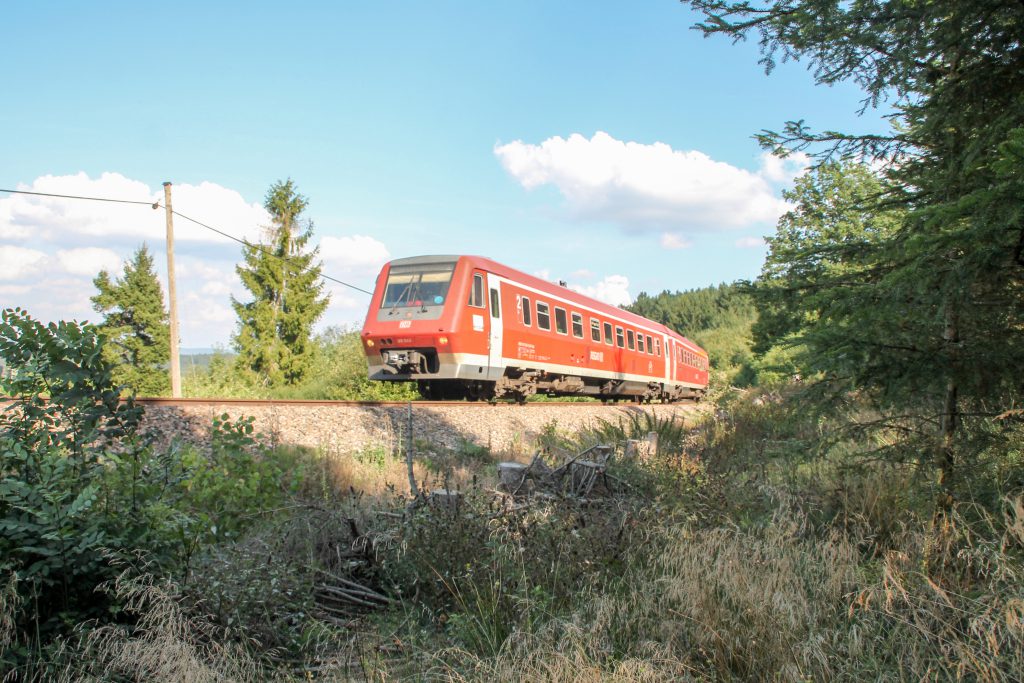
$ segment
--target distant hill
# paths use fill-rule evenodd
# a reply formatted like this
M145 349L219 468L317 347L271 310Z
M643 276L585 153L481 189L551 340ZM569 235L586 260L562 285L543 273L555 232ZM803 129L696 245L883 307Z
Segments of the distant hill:
M212 359L217 356L232 358L235 354L230 351L207 348L191 348L181 350L180 359L181 371L186 374L196 371L205 371L208 367Z
M662 323L697 343L707 350L712 366L725 372L732 379L751 359L751 328L757 317L757 310L750 296L741 290L739 284L724 284L674 293L666 290L656 295L641 293L627 309L640 315Z

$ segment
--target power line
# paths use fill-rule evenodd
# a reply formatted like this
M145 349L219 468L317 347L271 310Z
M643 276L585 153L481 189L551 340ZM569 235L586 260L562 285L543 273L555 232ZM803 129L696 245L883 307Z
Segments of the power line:
M266 249L261 245L250 243L244 239L238 238L183 214L177 211L172 209L173 214L239 243L259 251L269 256L287 261L291 260L291 257L277 255ZM369 291L327 275L321 272L319 276L323 279L331 281L372 296L373 293Z
M20 194L58 198L108 202L149 206L154 209L164 208L160 202L141 201L81 196L4 189L0 188L0 192L12 194ZM292 257L278 255L258 244L254 244L206 224L172 209L172 213L199 226L246 246L257 250L265 255L285 261L291 261ZM320 272L319 278L330 281L372 296L372 292Z
M138 201L118 199L80 196L47 193L18 190L0 189L0 192L15 194L20 194L49 197L97 201L128 204L145 205L157 208L154 203L146 201Z

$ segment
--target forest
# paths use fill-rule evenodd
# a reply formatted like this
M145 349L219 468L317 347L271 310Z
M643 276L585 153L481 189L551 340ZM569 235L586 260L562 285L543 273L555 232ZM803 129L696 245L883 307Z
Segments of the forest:
M767 257L757 278L694 290L639 294L631 309L675 328L709 350L713 368L710 404L674 420L623 411L572 434L551 422L523 453L499 453L470 443L454 450L418 443L414 479L461 492L458 505L433 505L406 487L406 453L392 444L351 452L271 444L244 418L214 418L209 447L155 444L139 429L143 410L122 391L153 392L163 349L141 348L127 295L146 288L133 279L151 270L144 248L119 279L101 272L94 301L103 324L41 324L21 309L4 309L0 323L0 393L22 399L0 416L0 674L11 681L506 680L934 680L1013 681L1024 679L1024 29L1021 7L993 0L880 1L780 0L759 5L731 0L688 0L709 40L756 40L768 73L782 60L800 60L821 87L848 81L862 88L864 108L885 104L893 110L890 135L815 129L799 118L756 135L774 154L808 153L814 163L784 195L790 207L767 239ZM266 197L277 241L245 250L239 272L254 300L233 302L240 322L234 350L186 379L190 393L282 397L384 397L364 379L358 339L351 331L308 332L326 301L316 282L316 252L303 249L312 227L296 222L305 200L290 181L275 183ZM601 495L494 496L493 471L500 460L532 458L548 473L600 443L614 446ZM307 284L288 320L271 284L285 278ZM657 448L629 457L625 445L657 433ZM292 274L274 253L307 255ZM164 324L156 307L148 329Z

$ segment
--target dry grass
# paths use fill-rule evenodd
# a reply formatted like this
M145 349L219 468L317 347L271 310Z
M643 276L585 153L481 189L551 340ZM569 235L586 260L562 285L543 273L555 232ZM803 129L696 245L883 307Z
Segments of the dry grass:
M409 489L407 463L403 454L379 446L356 451L321 450L320 460L326 485L335 491L357 491L372 497L384 497L394 492L407 493ZM475 483L492 484L496 482L496 465L502 458L482 450L466 453L424 448L415 451L413 472L418 486L429 488L447 487L465 489Z
M0 652L2 652L15 641L17 633L17 614L20 604L20 597L17 590L17 575L12 572L0 588Z
M139 579L121 575L113 588L130 613L140 617L136 628L130 632L118 627L105 627L91 632L83 645L90 665L83 671L68 672L64 680L108 680L115 678L132 681L173 681L183 683L245 683L263 680L254 661L240 646L218 643L217 634L210 624L183 611L171 584L157 584L148 578Z
M538 633L510 636L496 657L484 658L460 651L445 654L435 673L438 678L463 681L730 680L804 681L809 680L930 680L1017 681L1024 672L1024 584L1020 559L1023 505L1019 498L1008 501L1006 532L1001 542L984 541L952 520L942 533L949 537L943 550L947 577L921 569L941 551L935 547L936 530L920 528L903 534L900 551L891 551L879 565L865 563L856 539L837 533L813 535L800 516L781 511L771 525L756 529L719 528L699 530L680 524L660 531L661 551L649 562L634 562L616 591L581 597L579 608L570 616L552 621ZM961 589L952 588L953 574Z
M561 526L527 512L512 534L487 515L423 515L406 520L399 553L390 559L407 570L411 596L378 624L362 621L336 640L338 650L317 652L316 680L579 681L750 681L944 680L1001 682L1024 680L1024 495L1006 496L1001 515L968 505L934 517L915 515L908 471L888 466L847 469L844 462L775 462L776 472L750 473L748 464L804 439L766 419L733 427L731 446L714 428L678 442L712 473L691 478L686 501L638 500L650 516L630 516L628 551L602 581L543 582L545 565L556 574L579 564L577 554L559 562L570 538L588 549L609 534L580 509ZM267 676L240 647L224 645L208 621L183 612L172 587L122 577L115 590L140 621L134 630L101 629L88 636L79 658L92 662L85 673L68 667L63 680L169 680L195 682L265 680ZM323 485L334 491L353 488L380 499L408 491L406 460L384 448L351 454L322 453ZM483 451L429 452L423 448L415 465L416 480L466 487L498 459ZM287 533L314 549L330 546L330 525L323 532ZM535 541L542 532L550 535L551 549L522 556L526 536ZM430 586L453 597L442 611L425 606ZM0 590L0 639L12 637L4 619L14 609ZM743 448L746 460L731 463L729 451ZM667 458L676 467L695 467L687 458ZM313 553L305 545L289 554Z

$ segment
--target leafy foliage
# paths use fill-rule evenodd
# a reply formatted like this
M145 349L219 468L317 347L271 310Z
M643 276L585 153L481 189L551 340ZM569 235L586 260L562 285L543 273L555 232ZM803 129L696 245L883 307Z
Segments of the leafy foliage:
M115 576L109 568L111 559L130 561L151 533L130 488L109 487L108 469L140 457L133 449L112 451L113 445L122 440L132 443L142 412L131 400L121 403L119 388L113 384L112 369L103 358L101 337L95 327L65 322L43 326L19 309L6 309L0 322L0 355L9 369L0 382L2 393L20 398L7 407L0 420L0 552L16 575L23 605L29 605L30 614L19 615L19 624L33 623L35 633L52 633L66 617L101 616L106 605L93 592L96 585Z
M121 606L111 594L96 590L128 567L140 567L156 576L187 575L195 555L211 544L232 540L262 521L263 513L278 508L304 474L299 453L261 448L252 435L251 420L219 418L213 426L211 453L174 445L165 452L156 452L137 434L143 410L130 398L121 400L121 388L113 382L114 370L103 357L104 337L95 326L70 322L42 325L20 309L6 309L0 318L0 357L7 368L0 377L0 392L17 398L0 416L0 566L7 591L0 628L17 633L17 638L6 637L0 667L21 667L34 647L37 651L76 624L90 618L101 622L122 620Z
M883 190L881 180L862 164L828 163L796 179L795 189L784 191L784 198L795 207L779 219L775 235L768 237L769 253L752 292L759 306L759 316L754 326L755 352L764 353L774 345L795 337L798 344L808 330L830 316L840 298L848 297L851 290L870 286L873 276L872 256L879 243L895 231L902 217L899 211L879 211ZM852 350L844 346L843 354Z
M208 455L193 449L185 449L182 458L182 466L189 474L181 504L194 520L200 539L205 543L221 543L236 539L264 513L282 505L289 494L295 491L303 477L303 466L296 453L280 450L271 458L268 449L261 447L254 436L253 417L231 420L230 415L224 414L214 418L211 433L211 448Z
M225 354L214 354L206 368L196 368L184 377L184 393L189 396L200 397L267 398L335 400L414 400L419 397L414 383L392 383L369 381L366 357L357 331L332 327L313 337L308 348L309 373L297 384L271 387L260 384L254 375L239 368L232 356Z
M412 400L418 398L414 383L402 383L370 381L368 377L366 356L357 330L345 330L338 328L329 328L314 338L311 345L310 372L307 380L299 385L283 388L274 392L275 397L336 400Z
M722 374L725 383L736 381L747 384L756 382L749 368L752 361L750 346L751 327L757 316L757 310L748 294L738 284L722 284L717 286L672 293L666 290L654 297L642 292L627 309L663 324L695 341L708 351L711 366Z
M305 252L313 230L312 223L301 218L309 202L297 192L294 183L290 180L276 182L268 191L264 204L272 219L267 244L248 245L243 248L244 265L237 266L236 270L253 299L247 303L232 299L232 303L239 320L239 329L234 338L240 367L252 372L267 386L299 383L309 372L311 328L328 305L329 297L323 293L323 284L320 280L321 265L315 263L319 248Z

